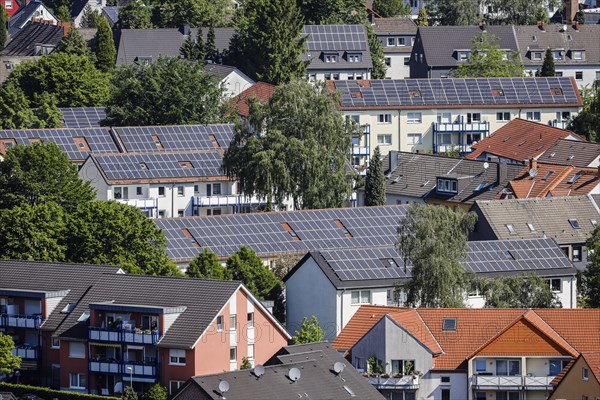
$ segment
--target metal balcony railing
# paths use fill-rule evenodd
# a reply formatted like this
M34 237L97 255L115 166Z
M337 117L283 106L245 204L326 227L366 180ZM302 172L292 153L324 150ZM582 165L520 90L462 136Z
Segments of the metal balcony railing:
M12 355L21 357L22 359L33 360L37 359L39 354L38 349L39 351L39 346L35 346L19 345L21 346L16 346L12 351Z
M550 383L556 376L507 376L485 375L475 375L473 378L473 384L478 388L488 387L505 388L521 388L530 390L538 388L537 389L545 390L551 387Z
M417 389L419 386L419 376L415 375L415 376L409 374L401 377L395 378L392 377L386 378L380 376L368 378L369 383L373 385L376 389L401 389L399 388L408 389Z
M89 359L89 371L97 373L106 373L127 375L131 374L135 376L154 377L158 376L158 363L154 362L139 362L108 359Z
M155 345L159 341L160 335L158 331L147 332L143 331L111 328L88 327L88 338L90 341L111 342L116 342L130 344Z
M13 314L2 314L0 317L0 326L4 327L25 328L34 329L38 329L41 324L43 320L42 316L38 314L31 315Z

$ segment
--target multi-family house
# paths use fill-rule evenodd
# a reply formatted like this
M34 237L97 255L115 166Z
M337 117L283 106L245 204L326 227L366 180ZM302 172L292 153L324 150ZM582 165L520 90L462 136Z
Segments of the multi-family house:
M552 147L538 158L539 161L546 163L566 164L581 167L596 167L600 166L600 144L598 143L578 141L562 140L558 140Z
M563 370L555 379L552 383L555 387L549 398L551 400L583 399L592 400L597 399L600 392L600 352L583 352Z
M21 6L18 1L14 0L0 0L0 6L2 6L9 17L10 17L16 13Z
M255 251L264 262L274 267L281 256L294 255L300 258L309 251L331 249L348 249L357 247L390 246L396 242L396 232L399 221L406 213L406 206L390 206L344 208L320 210L305 210L181 218L156 220L156 224L165 234L167 241L167 254L184 271L191 262L204 248L214 252L223 261L239 250L241 246L246 246Z
M337 80L357 80L370 79L373 65L369 48L366 29L364 25L304 25L302 35L307 37L306 44L308 52L302 57L307 63L307 76L310 81Z
M386 79L402 79L410 77L410 72L409 65L412 48L416 36L417 28L416 24L409 18L374 18L372 21L372 27L380 42L384 52L384 59L386 67Z
M58 23L58 20L46 6L40 0L32 0L34 1L29 1L10 17L7 25L9 37L12 37L29 22L36 19L39 22L43 22L55 25Z
M430 79L379 80L363 81L328 81L330 89L340 92L342 113L364 127L364 133L354 138L352 144L353 165L363 166L378 145L384 154L391 150L414 152L442 152L456 150L465 153L471 152L471 146L485 138L514 118L526 118L528 112L539 113L539 121L562 127L580 111L583 103L573 78L540 78L523 78Z
M470 236L470 240L505 240L546 237L554 239L578 269L584 269L587 264L588 255L584 244L596 227L600 216L597 205L592 196L569 196L567 197L555 197L493 200L489 201L476 201L472 209L478 216L477 226Z
M63 128L81 128L100 127L100 122L106 118L106 109L103 107L75 107L71 108L59 108L63 116Z
M360 310L333 343L338 350L350 352L354 367L370 372L368 380L385 395L401 399L444 399L499 400L546 399L552 390L552 382L571 361L582 353L599 350L600 311L592 309L398 309L393 311L387 306L377 313L371 305ZM373 365L381 367L371 372Z
M399 286L411 279L411 262L405 262L402 255L395 247L389 247L328 250L310 252L283 278L286 285L286 322L288 331L294 334L299 328L303 319L316 315L328 341L336 337L363 304L380 305L404 305L406 298ZM577 297L575 276L577 271L553 239L513 240L469 242L467 257L462 263L465 269L473 272L483 279L497 276L534 273L556 284L554 292L563 308L576 308ZM485 306L485 299L478 291L464 294L469 307L480 308Z

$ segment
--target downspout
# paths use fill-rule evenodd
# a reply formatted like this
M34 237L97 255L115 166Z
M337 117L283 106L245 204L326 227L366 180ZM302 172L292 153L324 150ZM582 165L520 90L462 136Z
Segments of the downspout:
M174 187L175 187L175 183L173 183L172 186L171 191L172 189L172 197L171 214L171 218L175 217L174 212L174 207L175 199L174 201L175 196L175 192Z
M342 291L341 300L341 308L340 317L341 315L340 324L340 332L343 327L344 311L343 313L344 307L344 300L343 302L345 291L346 293L346 291L345 287ZM336 326L336 328L336 338L337 336L337 332L338 330Z

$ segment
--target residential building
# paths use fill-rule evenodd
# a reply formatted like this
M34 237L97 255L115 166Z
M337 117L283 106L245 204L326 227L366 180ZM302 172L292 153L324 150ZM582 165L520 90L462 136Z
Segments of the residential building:
M4 7L5 10L8 16L10 17L16 13L21 6L18 1L14 0L0 0L0 6Z
M106 0L75 0L71 5L70 9L71 19L75 27L79 28L81 27L83 18L86 8L88 8L90 12L102 13L103 8L107 5Z
M365 80L371 78L372 61L368 43L366 28L361 24L356 25L304 25L302 35L308 37L306 42L308 53L303 56L303 60L307 61L307 76L310 81L337 80Z
M370 374L369 381L385 395L395 398L450 399L546 399L552 390L552 381L579 354L599 350L600 311L593 309L398 309L391 312L387 306L379 317L372 306L359 311L333 343L338 350L350 352L353 364L358 370L366 369L367 361L373 356L376 364L381 365L383 374Z
M415 23L409 18L373 18L372 23L373 29L383 48L386 68L386 79L402 79L410 77L410 70L409 66L412 49L416 35L417 27Z
M232 99L232 106L240 117L247 118L249 115L249 99L255 99L266 104L274 93L276 89L276 86L262 82L257 82Z
M465 158L476 160L497 161L505 163L516 163L523 164L532 159L539 159L545 153L559 142L564 141L565 146L581 142L581 147L585 147L586 141L573 132L548 125L540 122L541 112L527 112L526 119L516 118L500 127L488 137L471 145L471 153L467 154ZM566 157L560 159L567 162Z
M63 116L63 128L79 128L100 127L100 122L106 118L106 109L103 107L77 107L73 108L59 108Z
M449 78L451 70L468 61L471 56L474 46L473 40L477 39L482 34L488 37L495 36L500 49L506 52L507 56L519 55L519 47L513 26L507 25L496 25L486 26L437 26L419 27L417 33L410 60L410 78Z
M183 387L173 398L173 400L230 399L256 400L273 399L290 400L299 398L299 395L309 399L341 399L351 397L373 400L384 400L383 396L374 389L330 344L322 342L284 347L262 367L258 366L251 370L245 370L193 377Z
M551 400L584 399L592 400L597 398L600 393L600 352L586 352L580 354L569 366L565 368L561 374L552 382L555 387L549 398Z
M106 6L102 8L102 16L104 16L108 21L111 27L114 27L115 25L119 20L119 11L120 7L118 6Z
M234 97L253 86L254 81L238 69L234 67L220 64L206 64L204 70L217 78L222 83L225 90L225 95L228 97Z
M412 266L404 261L402 254L393 246L386 247L342 249L310 252L283 278L286 285L286 322L288 331L293 334L299 329L303 318L317 317L327 340L333 340L348 323L361 305L405 305L406 297L397 286L407 282L411 277ZM514 240L469 242L467 259L462 261L464 268L477 274L481 279L532 272L548 280L550 285L554 284L555 294L564 308L575 308L577 303L576 282L576 270L553 239ZM464 295L469 308L480 308L485 306L485 297L475 292Z
M600 143L559 140L538 159L540 162L572 165L578 167L596 167L600 166Z
M579 88L591 88L594 81L600 79L600 48L596 45L600 40L600 25L580 24L576 22L572 25L552 24L539 23L538 26L533 25L525 26L515 26L514 28L521 56L526 72L533 76L537 71L541 70L546 50L552 50L555 66L556 76L565 76L574 77Z
M385 182L386 186L386 204L410 204L414 203L442 205L453 209L467 212L477 199L494 199L521 170L522 166L476 160L471 160L435 155L390 151L389 155L385 157L383 163L386 170ZM365 193L363 189L357 191L358 204L363 206Z
M309 251L332 249L346 249L377 246L392 246L396 241L398 221L406 214L406 206L361 207L318 210L306 210L182 218L156 220L156 224L165 234L167 241L167 254L184 271L190 262L205 248L216 253L221 260L225 260L242 246L246 246L255 251L264 262L275 266L279 257L287 255L296 255L299 259Z
M598 206L590 196L571 196L569 197L533 198L525 199L510 199L486 201L476 201L472 209L478 216L477 226L470 236L470 240L505 240L546 237L554 239L579 270L586 268L588 258L585 243L596 227L599 216Z
M11 38L29 22L35 19L36 21L48 23L54 25L58 24L58 20L42 2L38 0L34 0L28 2L23 6L8 19L8 33Z
M378 145L384 154L391 150L411 152L441 152L458 150L463 153L470 153L472 145L487 137L513 119L526 117L528 112L539 113L540 121L561 127L580 111L583 103L573 78L533 78L429 79L378 80L366 81L328 81L329 89L340 92L341 108L344 115L365 127L365 134L353 139L353 165L362 167Z

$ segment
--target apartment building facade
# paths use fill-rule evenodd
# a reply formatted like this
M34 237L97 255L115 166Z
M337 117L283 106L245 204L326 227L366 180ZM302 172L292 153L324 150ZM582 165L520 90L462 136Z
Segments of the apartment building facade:
M384 60L386 67L386 79L402 79L410 77L410 70L409 65L412 48L416 36L417 28L416 24L409 18L403 17L401 18L373 18L372 23L373 29L384 51Z

